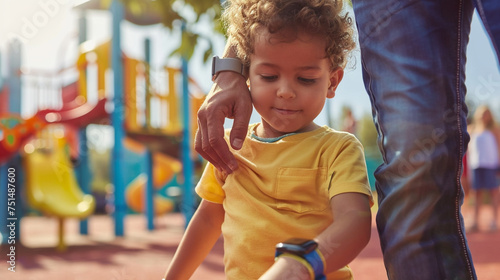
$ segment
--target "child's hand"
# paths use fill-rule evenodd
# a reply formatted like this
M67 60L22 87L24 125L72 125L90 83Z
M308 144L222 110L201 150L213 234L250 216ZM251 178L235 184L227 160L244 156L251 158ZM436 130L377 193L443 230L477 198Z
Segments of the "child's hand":
M307 268L303 264L296 260L288 257L280 257L258 280L310 280L311 277Z

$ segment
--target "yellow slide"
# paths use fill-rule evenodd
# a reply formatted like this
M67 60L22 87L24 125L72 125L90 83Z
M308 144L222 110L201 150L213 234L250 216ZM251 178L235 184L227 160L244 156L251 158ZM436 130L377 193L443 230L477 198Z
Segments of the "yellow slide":
M59 250L65 248L63 240L62 224L64 218L77 218L81 219L87 217L93 213L95 208L95 201L93 196L83 193L78 184L75 177L73 167L67 154L64 150L64 138L55 139L55 145L51 148L34 149L33 144L29 144L25 150L24 164L26 172L26 193L29 204L34 208L44 213L45 215L58 217L60 222Z
M128 206L133 210L137 212L144 212L145 210L144 199L145 201L145 192L147 181L147 174L141 173L138 177L133 180L128 186L126 192L126 201ZM166 213L171 212L174 207L173 201L167 198L157 195L153 196L154 210L156 216Z

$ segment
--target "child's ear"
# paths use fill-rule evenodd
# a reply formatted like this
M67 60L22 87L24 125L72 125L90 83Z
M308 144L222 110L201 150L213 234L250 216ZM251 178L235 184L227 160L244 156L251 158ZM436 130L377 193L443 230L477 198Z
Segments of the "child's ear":
M342 79L344 73L342 68L341 67L337 67L330 72L330 76L329 85L327 92L327 98L332 98L335 96L335 92L338 86L338 85Z

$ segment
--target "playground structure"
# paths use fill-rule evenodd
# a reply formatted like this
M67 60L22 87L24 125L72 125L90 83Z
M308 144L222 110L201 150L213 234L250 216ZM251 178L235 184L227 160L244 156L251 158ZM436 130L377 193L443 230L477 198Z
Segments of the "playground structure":
M149 230L154 228L153 215L171 211L173 206L171 201L154 195L154 188L160 188L182 171L183 182L183 213L188 223L194 209L192 194L193 160L194 152L189 144L197 122L195 114L205 95L198 85L187 76L187 63L184 59L182 69L166 67L152 70L149 39L145 41L145 62L126 56L120 49L120 23L124 18L124 11L118 1L113 1L111 8L113 31L113 40L91 47L85 37L85 9L80 24L80 52L74 67L53 73L22 70L20 60L21 46L19 42L12 42L10 50L7 83L0 82L0 172L1 184L7 182L4 177L8 168L14 166L23 179L17 185L16 205L20 210L22 202L20 187L26 194L26 199L32 207L45 214L57 217L60 223L58 248L64 249L63 230L63 219L69 217L83 219L94 213L95 199L90 194L90 173L88 161L86 127L90 124L111 124L114 129L114 144L111 159L115 226L115 236L123 236L123 219L129 207L138 212L146 212ZM145 170L139 172L129 185L124 177L126 167L124 157L127 149L144 156L147 162ZM33 116L22 119L21 116L21 94L32 94L26 98L37 101ZM60 77L71 71L77 72L78 80L62 85ZM152 76L162 80L167 86L160 89L152 83ZM84 219L80 225L80 233L87 234L87 225ZM36 81L32 91L25 89L26 81ZM71 159L78 159L78 168L74 170ZM178 80L182 80L182 94L178 94ZM8 217L4 209L0 209L0 216ZM16 219L23 217L21 211L16 211ZM6 192L7 186L0 185L0 190ZM7 234L2 237L5 243Z
M153 159L153 187L157 190L161 189L169 182L171 182L175 175L179 173L182 169L182 164L177 159L162 153L155 153L152 155ZM142 173L133 179L128 185L125 196L128 205L134 212L145 212L145 191L147 186L148 178L145 173ZM154 201L154 209L155 215L159 215L173 211L174 205L173 201L160 195L155 195L153 199ZM131 145L129 142L133 140L129 140L124 143L126 147ZM145 148L141 151L136 151L138 154L147 152ZM134 148L129 148L127 149L131 150Z

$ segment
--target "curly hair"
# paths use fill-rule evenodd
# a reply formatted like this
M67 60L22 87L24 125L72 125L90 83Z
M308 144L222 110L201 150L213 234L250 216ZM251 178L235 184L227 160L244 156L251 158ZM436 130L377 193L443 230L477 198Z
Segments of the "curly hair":
M289 39L295 39L299 32L305 32L325 38L325 57L331 61L333 67L346 67L347 57L355 46L353 35L352 19L346 13L342 15L343 0L227 0L222 19L227 29L228 39L235 48L237 56L248 66L250 62L250 56L254 51L254 42L261 28L266 28L269 33L273 35L284 36Z

